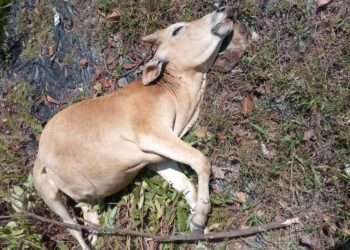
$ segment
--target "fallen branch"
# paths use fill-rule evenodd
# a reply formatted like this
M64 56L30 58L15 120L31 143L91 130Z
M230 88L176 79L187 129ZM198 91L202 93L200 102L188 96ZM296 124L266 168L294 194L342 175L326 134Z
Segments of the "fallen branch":
M186 241L209 240L214 240L232 238L243 237L270 230L275 229L283 228L289 226L293 224L299 224L299 218L294 218L283 221L279 222L270 223L249 228L231 231L225 232L212 233L197 235L186 235L164 236L157 236L154 240L157 242L165 242Z
M24 212L21 214L2 216L0 216L0 220L18 218L24 217L26 218L33 219L67 228L71 229L80 230L86 230L93 234L102 235L115 235L122 236L143 237L150 238L156 242L177 242L205 240L213 240L233 238L242 237L247 236L266 231L276 229L287 227L293 224L299 224L299 218L295 218L286 220L279 222L275 222L266 224L244 229L225 232L212 233L197 235L185 235L163 236L159 236L155 234L149 233L144 233L136 231L125 229L115 228L107 228L96 226L87 226L83 225L66 223L36 215L37 214L32 213Z

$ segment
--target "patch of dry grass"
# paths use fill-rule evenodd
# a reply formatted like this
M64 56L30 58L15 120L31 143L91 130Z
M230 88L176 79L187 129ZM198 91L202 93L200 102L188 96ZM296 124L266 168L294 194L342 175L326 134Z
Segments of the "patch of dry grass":
M283 217L301 217L303 225L291 231L282 230L277 237L273 232L266 235L266 240L274 242L282 249L298 248L300 236L310 235L316 240L321 248L327 248L349 237L349 177L344 172L345 165L349 163L350 144L349 121L350 94L349 85L349 52L347 48L350 38L346 28L338 28L339 20L349 20L346 9L341 2L335 2L316 14L308 10L304 2L298 1L292 4L287 1L270 1L265 10L251 8L249 1L236 3L238 16L259 36L258 40L252 42L238 68L240 71L234 75L232 80L226 80L223 86L211 86L208 92L217 94L209 94L205 106L203 123L215 121L218 116L225 117L225 130L236 131L236 141L232 141L231 148L240 160L241 177L232 184L236 192L241 191L247 193L250 207L240 206L241 212L235 214L237 221L232 227L239 227L242 219L245 225L270 221ZM228 92L243 96L252 91L255 95L255 109L251 117L245 118L227 113L227 110L237 110L237 103L217 105L215 101L224 95L229 96ZM221 131L222 121L209 126ZM264 153L263 145L265 145L270 154Z

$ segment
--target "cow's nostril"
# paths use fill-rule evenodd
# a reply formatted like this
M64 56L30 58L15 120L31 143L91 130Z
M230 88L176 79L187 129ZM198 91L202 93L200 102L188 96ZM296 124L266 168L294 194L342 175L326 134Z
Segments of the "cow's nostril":
M225 12L226 11L226 7L218 7L216 10L216 12L221 13L221 12Z

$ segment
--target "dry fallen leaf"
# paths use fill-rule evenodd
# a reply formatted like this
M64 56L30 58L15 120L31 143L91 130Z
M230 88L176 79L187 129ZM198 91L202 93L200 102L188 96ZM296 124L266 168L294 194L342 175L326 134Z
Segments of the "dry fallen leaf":
M244 25L242 24L234 24L233 30L233 36L229 44L223 53L223 54L218 57L214 64L215 69L216 69L221 72L227 72L231 71L234 67L240 60L244 52L248 45L248 33Z
M342 231L346 237L349 236L350 236L350 229L348 228L343 228Z
M315 135L315 134L313 129L311 129L306 131L305 131L303 135L303 141L309 141L316 136Z
M118 10L114 9L113 9L112 13L106 16L106 20L107 19L119 18L120 16L120 14Z
M265 87L267 86L261 84L260 86L255 89L254 90L254 94L259 96L263 96L264 95L269 94L269 90Z
M205 138L207 136L208 132L208 130L204 128L202 128L198 129L195 133L196 137L200 139Z
M246 203L247 199L246 193L242 192L237 192L236 194L235 192L234 198L235 196L236 200L242 203Z
M327 224L328 228L327 229L328 233L332 234L333 235L337 232L338 228L335 223L333 219L329 216L327 215L323 215L323 221Z
M186 5L185 0L175 0L174 2L173 0L173 5L170 9L170 11L171 11L178 10L176 9L182 10L185 6Z
M100 83L98 83L93 86L93 87L96 91L97 94L101 94L102 92L102 84Z
M101 83L101 88L102 86L106 88L110 86L109 85L108 79L100 79L99 82L100 85Z
M48 53L51 58L53 56L55 52L53 46L50 46L48 49Z
M46 97L47 102L50 103L58 105L61 103L50 96L48 94Z
M221 132L219 132L216 134L216 139L217 137L218 141L222 142L226 140L226 136L225 133Z
M212 169L212 173L214 177L214 178L219 179L224 179L225 173L223 170L218 167L214 165L213 164L211 171Z
M124 69L128 70L133 68L137 65L135 64L130 63L126 63L123 65Z
M320 113L314 110L313 110L310 115L309 122L309 126L312 128L316 129L320 127L321 121L322 118Z
M105 79L101 79L97 82L104 88L109 88L109 90L114 91L115 87L115 81L113 79L103 78Z
M272 150L269 150L264 142L261 142L260 145L262 151L265 156L270 159L274 158L276 156L276 152Z
M317 6L318 8L326 5L330 3L332 0L316 0Z
M175 0L175 2L177 5L184 6L186 5L186 1L184 0Z
M111 47L115 48L116 46L116 42L115 42L113 37L111 36L109 36L107 40L108 44L112 46Z
M79 63L80 63L81 66L85 66L88 62L89 61L85 58L82 58Z
M251 94L250 94L244 98L242 102L241 110L241 114L245 117L249 116L253 111L254 107L254 100Z
M95 67L95 79L98 79L99 78L101 74L101 70L100 67L96 66Z
M38 10L39 2L37 1L35 1L34 6L34 12L38 15L40 15L39 8Z
M300 237L300 242L305 245L306 245L312 249L313 250L319 250L320 248L319 243L318 245L318 241L315 237L308 235L304 235Z

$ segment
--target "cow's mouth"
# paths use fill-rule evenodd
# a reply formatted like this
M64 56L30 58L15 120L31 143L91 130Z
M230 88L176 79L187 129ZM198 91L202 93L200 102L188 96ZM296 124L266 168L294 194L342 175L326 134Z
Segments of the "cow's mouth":
M234 33L232 29L231 32L226 35L221 44L219 51L219 53L225 51L228 46L233 38L233 35Z
M221 37L225 37L232 33L233 27L233 17L228 15L224 20L215 25L216 26L212 29L212 33Z

